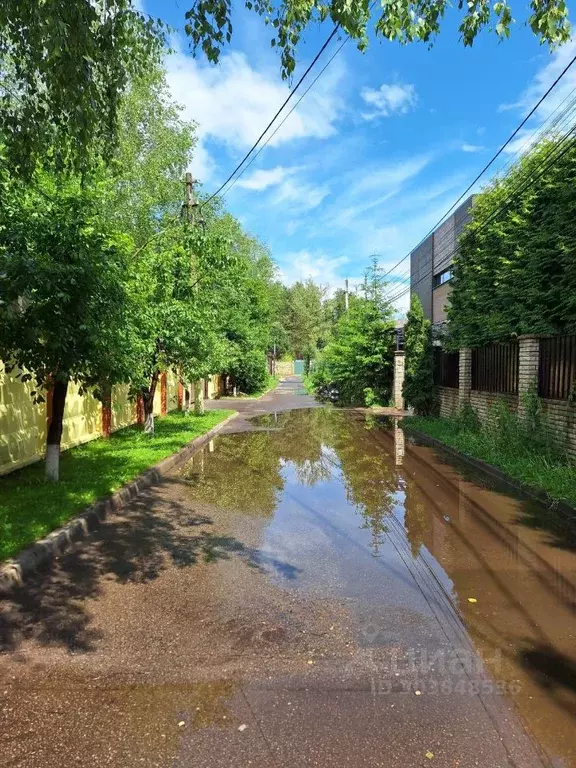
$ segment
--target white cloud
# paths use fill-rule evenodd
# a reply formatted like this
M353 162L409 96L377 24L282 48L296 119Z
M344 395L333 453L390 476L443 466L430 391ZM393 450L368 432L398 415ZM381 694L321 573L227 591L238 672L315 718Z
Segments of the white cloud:
M281 166L276 166L275 168L267 169L258 169L249 176L240 178L236 183L238 187L250 190L261 191L268 189L270 187L278 185L282 182L289 176L297 172L298 167L288 168Z
M342 276L343 268L350 262L347 256L332 257L322 252L314 252L307 250L300 250L282 255L278 258L281 278L284 284L291 285L298 281L311 279L319 285L326 287L329 294L333 293L336 288L344 286L345 276ZM361 277L349 277L350 287L361 281Z
M253 144L289 93L289 86L280 80L277 68L255 70L243 53L233 52L224 55L218 67L185 54L176 41L172 42L177 51L167 59L168 83L174 98L183 107L182 118L197 121L199 142L194 162L196 175L203 181L214 176L214 160L206 148L206 140L218 141L234 152L243 152ZM339 91L344 73L343 65L341 61L329 70L270 140L270 147L299 139L328 137L336 133L336 123L344 104Z
M297 180L292 178L288 178L281 184L273 195L270 202L274 205L279 206L283 206L292 213L300 211L305 212L313 209L319 206L329 194L329 187L326 185L318 185L301 180Z
M372 120L378 117L387 117L396 114L405 114L415 108L417 101L417 96L415 86L411 84L382 84L379 89L369 88L363 88L361 92L361 97L368 106L372 108L370 112L362 113L362 117L366 120Z
M331 188L326 184L317 184L306 180L306 173L309 169L305 166L277 166L270 169L259 169L247 178L242 178L236 183L237 188L242 188L252 191L269 191L266 201L266 206L276 206L282 208L292 215L306 212L319 206L329 194Z
M433 154L426 154L395 162L376 166L360 167L354 171L352 178L344 185L345 191L335 202L327 214L329 225L338 227L347 226L361 215L376 208L382 207L390 198L400 195L406 183L419 175L433 158Z
M471 144L465 142L460 147L463 152L470 153L475 153L483 151L485 148L484 146Z
M569 63L576 53L576 39L557 49L547 57L547 62L535 75L530 83L515 102L501 105L498 111L517 110L522 114L526 114L544 94ZM527 150L536 138L534 134L543 124L560 106L570 94L576 85L576 71L570 69L546 98L528 124L517 136L506 148L507 154L514 154Z

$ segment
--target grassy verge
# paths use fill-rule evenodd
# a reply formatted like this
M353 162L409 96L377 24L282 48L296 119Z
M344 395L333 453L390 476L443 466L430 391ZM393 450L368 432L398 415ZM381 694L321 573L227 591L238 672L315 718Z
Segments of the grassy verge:
M280 377L272 375L268 375L268 380L264 386L260 389L248 396L248 397L253 398L257 398L262 396L272 389L276 388L280 380Z
M234 412L226 410L207 411L203 416L180 412L172 413L156 420L156 435L148 436L135 426L114 433L108 440L99 439L66 451L61 456L60 483L50 484L44 481L44 467L42 462L19 470L0 479L0 561L14 554L64 523L99 498L109 495L161 460L173 454L190 441L206 432Z
M305 374L303 377L302 383L305 390L309 395L316 395L316 389L311 374Z
M463 426L456 420L440 418L420 418L414 417L405 420L405 425L425 433L469 456L479 459L499 468L515 479L532 486L543 490L555 499L565 500L572 505L576 505L576 466L562 455L531 447L522 438L502 440L488 430Z
M271 375L269 375L267 381L261 388L250 394L243 394L238 395L239 398L248 399L257 399L276 387L280 381L280 377Z

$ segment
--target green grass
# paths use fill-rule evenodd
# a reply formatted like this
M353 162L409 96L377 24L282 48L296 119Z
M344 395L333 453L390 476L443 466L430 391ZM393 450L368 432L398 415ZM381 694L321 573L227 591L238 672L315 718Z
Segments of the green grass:
M303 386L307 394L312 395L316 395L316 389L314 384L313 379L311 374L305 374L303 377Z
M438 418L423 418L413 417L405 420L405 425L425 433L471 457L482 460L501 469L513 478L534 487L546 491L552 499L564 500L576 506L576 466L565 457L557 453L530 447L529 441L519 436L509 435L507 440L495 438L488 430L462 426L457 420Z
M261 388L250 394L242 394L238 396L242 398L256 399L262 396L268 392L273 389L278 385L280 378L277 376L269 375L267 381Z
M233 413L228 410L207 411L203 416L195 416L191 413L175 412L156 420L154 437L147 435L135 426L114 433L110 438L96 440L66 451L61 455L60 482L55 484L44 482L44 463L40 462L0 478L0 561L14 554L64 523L96 500L112 493L161 460L173 454L190 441L206 432Z

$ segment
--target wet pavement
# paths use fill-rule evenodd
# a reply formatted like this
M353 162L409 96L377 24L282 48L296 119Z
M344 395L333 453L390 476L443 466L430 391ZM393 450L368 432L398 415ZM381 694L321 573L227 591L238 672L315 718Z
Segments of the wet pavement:
M576 766L576 538L561 522L538 507L447 462L432 449L405 442L399 426L362 413L317 407L293 379L259 401L239 401L240 418L164 483L145 492L86 542L0 607L0 766L135 766L205 767L395 766L491 767Z

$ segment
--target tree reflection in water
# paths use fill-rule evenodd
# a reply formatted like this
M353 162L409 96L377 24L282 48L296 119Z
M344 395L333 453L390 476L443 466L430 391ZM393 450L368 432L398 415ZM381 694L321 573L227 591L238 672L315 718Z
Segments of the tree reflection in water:
M279 502L287 480L286 467L292 467L299 484L310 487L327 482L341 482L345 488L347 500L362 518L361 528L371 531L371 546L375 555L379 554L380 547L387 530L386 519L393 511L404 482L398 470L404 453L402 431L396 422L391 430L395 440L377 440L373 437L382 431L382 422L373 415L318 408L307 410L298 410L257 417L252 422L256 431L220 436L216 441L216 450L205 448L193 457L181 471L181 479L190 485L196 498L203 502L261 517L271 517Z

